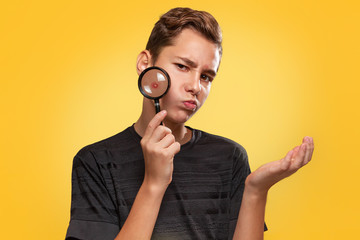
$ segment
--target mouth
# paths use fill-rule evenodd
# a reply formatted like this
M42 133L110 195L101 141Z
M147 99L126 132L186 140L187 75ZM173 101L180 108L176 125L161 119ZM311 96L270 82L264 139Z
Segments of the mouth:
M184 101L183 103L186 109L188 109L192 111L195 111L197 107L197 105L196 101L190 100L188 101Z

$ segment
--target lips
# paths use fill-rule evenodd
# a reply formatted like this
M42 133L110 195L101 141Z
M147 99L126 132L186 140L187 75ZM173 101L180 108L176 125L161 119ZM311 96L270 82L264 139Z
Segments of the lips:
M197 107L197 105L196 101L190 100L189 101L185 101L183 102L185 107L190 110L194 111Z

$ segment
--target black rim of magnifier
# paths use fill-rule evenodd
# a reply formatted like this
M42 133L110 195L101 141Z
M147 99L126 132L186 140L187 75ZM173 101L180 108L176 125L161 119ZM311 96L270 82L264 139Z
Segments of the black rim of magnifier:
M138 81L138 87L143 96L145 96L147 98L152 99L154 100L159 99L165 95L168 91L170 87L170 83L171 83L169 74L163 69L159 67L154 66L152 67L146 68L140 75ZM157 97L152 97L146 94L146 92L144 92L141 86L141 82L143 77L145 73L152 69L156 69L161 71L166 77L168 81L168 85L166 91L161 95Z

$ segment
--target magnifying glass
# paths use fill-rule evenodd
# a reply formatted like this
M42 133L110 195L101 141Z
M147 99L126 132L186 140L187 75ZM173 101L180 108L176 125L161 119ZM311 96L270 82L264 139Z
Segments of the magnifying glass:
M156 113L160 112L160 108L159 99L165 95L169 89L170 87L170 77L167 72L163 69L159 67L154 66L152 67L146 68L140 75L138 81L138 85L139 89L143 96L144 96L149 99L153 99L155 103L155 109Z

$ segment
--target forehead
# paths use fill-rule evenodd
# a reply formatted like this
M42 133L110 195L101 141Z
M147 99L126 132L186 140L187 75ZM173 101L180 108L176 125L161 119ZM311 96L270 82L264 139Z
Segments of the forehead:
M202 65L206 65L211 68L217 69L221 58L219 46L213 42L209 40L204 36L200 33L196 31L189 28L186 28L172 40L172 45L164 47L160 53L159 58L162 55L166 57L178 57L190 59L198 64Z

